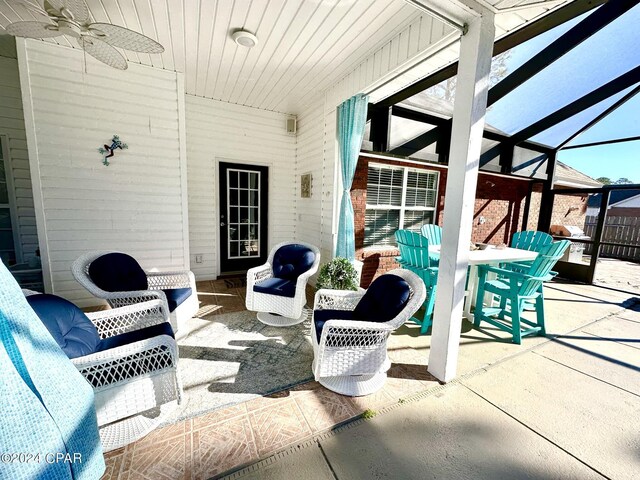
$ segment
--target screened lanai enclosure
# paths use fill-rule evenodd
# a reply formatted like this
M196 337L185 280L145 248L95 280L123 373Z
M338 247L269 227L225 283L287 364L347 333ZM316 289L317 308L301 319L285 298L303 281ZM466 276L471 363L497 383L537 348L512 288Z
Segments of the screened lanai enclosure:
M640 244L634 231L607 228L607 213L611 192L639 189L640 185L604 185L576 172L562 162L564 152L572 150L573 159L586 149L599 148L618 143L632 142L640 148L640 122L623 121L633 111L640 112L640 36L636 33L640 20L640 5L634 1L575 1L494 43L486 117L479 170L517 181L528 180L528 191L524 204L521 223L561 237L572 236L572 247L558 267L561 276L593 284L597 260L601 251L613 251L615 247L635 251ZM369 105L367 130L363 144L363 155L370 153L388 158L404 159L435 168L448 165L458 65L453 63L388 97ZM606 155L602 162L615 162L620 160ZM598 204L587 215L587 204ZM485 183L495 186L495 181L478 182L479 188Z

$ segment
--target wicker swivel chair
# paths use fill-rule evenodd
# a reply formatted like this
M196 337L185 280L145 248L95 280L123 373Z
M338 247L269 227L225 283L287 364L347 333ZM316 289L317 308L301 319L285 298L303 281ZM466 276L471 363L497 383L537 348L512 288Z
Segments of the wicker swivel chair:
M247 273L246 304L247 310L258 312L257 317L262 323L273 326L290 326L303 322L307 317L304 311L306 300L306 286L310 277L317 272L320 260L320 253L318 248L312 245L301 242L283 242L273 247L265 264L251 269Z
M316 380L328 389L344 395L357 396L368 395L383 387L391 363L387 354L387 341L390 334L408 320L420 308L426 297L424 282L410 270L395 269L377 278L366 291L344 291L321 289L315 295L313 319L311 333L314 355L312 368Z
M103 450L107 451L121 447L142 437L154 429L181 400L182 390L177 371L178 349L169 321L169 314L164 303L158 300L92 313L84 313L72 303L55 295L38 294L27 296L27 301L63 351L93 388L97 418Z
M143 270L134 258L121 252L106 251L85 253L72 264L72 273L75 279L94 296L106 300L109 305L114 308L157 299L164 303L170 313L170 322L174 332L178 332L179 324L193 317L199 308L194 274L189 271L161 272L150 272Z

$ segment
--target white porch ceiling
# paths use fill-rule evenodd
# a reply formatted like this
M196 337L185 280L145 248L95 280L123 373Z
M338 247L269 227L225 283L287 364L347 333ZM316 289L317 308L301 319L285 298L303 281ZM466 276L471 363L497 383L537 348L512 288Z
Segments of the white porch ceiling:
M314 96L342 78L366 57L375 51L422 13L402 0L86 0L93 20L121 25L156 39L166 48L164 54L154 55L123 52L128 61L185 73L185 93L270 110L296 114ZM497 4L497 9L535 2L534 7L497 15L497 35L501 36L549 10L538 0L491 0L484 5ZM10 22L41 19L15 0L0 0L0 33ZM251 49L237 46L229 35L240 27L252 32L260 38L258 46ZM75 47L64 36L45 41ZM557 0L547 2L551 7L560 4Z

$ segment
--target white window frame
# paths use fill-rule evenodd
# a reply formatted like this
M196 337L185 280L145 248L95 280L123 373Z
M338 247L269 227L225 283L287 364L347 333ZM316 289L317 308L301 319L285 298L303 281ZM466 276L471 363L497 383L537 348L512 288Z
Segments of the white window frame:
M4 161L5 177L8 193L8 205L10 213L11 226L14 242L14 251L17 264L23 262L22 247L20 239L19 228L18 215L16 203L15 190L9 146L9 139L8 135L0 133L0 147L2 150L2 158L0 161ZM7 204L1 204L3 208L6 208Z
M227 225L231 226L231 199L230 172L257 174L257 194L258 203L257 207L258 211L257 224L257 237L256 241L258 246L257 255L240 256L242 255L234 256L231 255L231 236L227 230L227 259L232 260L238 260L254 258L258 258L260 255L262 238L260 233L262 220L261 215L261 180L261 171L245 169L229 168L227 170L227 190L226 194L227 198ZM256 189L252 189L250 185L246 188L240 188L239 175L238 176L238 185L234 189L238 191L238 202L240 202L240 191L245 190L249 192ZM246 208L252 208L252 205L247 205ZM238 229L242 223L238 223ZM250 230L251 223L248 224ZM242 240L237 240L237 242L242 242ZM240 205L235 207L240 207Z
M437 220L436 215L437 211L440 176L440 171L426 168L418 168L396 165L391 165L374 162L370 162L367 166L367 174L370 167L403 170L402 181L401 205L390 205L378 204L376 205L367 203L369 199L367 195L367 202L365 206L365 218L367 210L399 210L399 224L400 228L404 228L405 214L406 211L418 211L422 212L429 211L433 212L433 216L434 224ZM435 186L435 201L433 207L410 207L406 206L406 197L409 171L420 173L428 173L436 175ZM386 244L375 244L366 246L366 248L386 247ZM367 190L369 185L369 179L367 176ZM366 229L365 231L365 245L366 243Z

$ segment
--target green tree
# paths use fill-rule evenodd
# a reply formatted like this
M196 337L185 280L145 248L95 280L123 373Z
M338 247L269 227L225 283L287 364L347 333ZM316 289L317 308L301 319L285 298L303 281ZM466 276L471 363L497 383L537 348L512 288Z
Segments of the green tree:
M611 179L607 177L600 177L596 179L599 182L603 184L608 185L612 183Z
M613 184L618 185L626 184L630 184L635 183L625 177L621 177L623 178L620 178L614 182L613 183Z
M506 61L510 58L511 50L507 51L495 56L492 60L489 78L489 88L493 87L509 73ZM457 75L441 82L440 83L429 88L425 92L430 96L444 100L449 103L454 103Z

